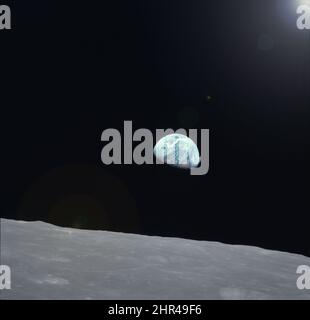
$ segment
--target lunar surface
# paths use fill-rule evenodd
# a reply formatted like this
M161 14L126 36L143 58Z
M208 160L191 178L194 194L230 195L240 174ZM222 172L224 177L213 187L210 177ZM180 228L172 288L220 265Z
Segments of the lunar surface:
M310 293L306 290L298 290L296 284L297 277L296 270L299 265L310 265L310 259L300 255L265 250L255 247L221 244L222 243L145 236L130 234L62 228L41 222L21 222L2 219L1 263L10 266L12 271L12 290L0 290L0 299L156 299L310 299Z
M196 144L188 137L184 135L180 134L171 134L164 137L158 141L154 148L154 154L157 159L162 163L168 164L174 166L182 168L188 168L197 167L200 161L199 151Z

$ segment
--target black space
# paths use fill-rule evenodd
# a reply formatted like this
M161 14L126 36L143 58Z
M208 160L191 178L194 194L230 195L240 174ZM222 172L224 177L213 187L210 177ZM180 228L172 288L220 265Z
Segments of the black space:
M1 147L1 216L15 219L47 221L58 225L197 239L250 245L310 255L309 236L309 219L310 57L310 31L299 31L296 26L296 5L290 0L244 0L228 1L206 0L172 0L78 1L17 0L5 2L12 8L12 31L0 31ZM124 120L133 120L134 129L143 128L191 128L190 117L185 117L185 124L179 117L187 110L194 110L197 119L195 129L210 128L210 172L204 176L191 176L185 171L163 166L104 166L99 158L104 145L100 140L102 131L110 127L122 130Z

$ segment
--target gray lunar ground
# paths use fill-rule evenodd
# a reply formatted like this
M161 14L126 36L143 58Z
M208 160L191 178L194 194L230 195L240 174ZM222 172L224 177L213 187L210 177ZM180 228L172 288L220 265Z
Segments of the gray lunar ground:
M1 263L10 266L12 271L12 290L0 290L0 299L171 299L310 299L310 293L305 290L298 290L296 284L297 277L296 270L299 265L310 265L310 259L300 255L271 251L253 247L171 238L154 237L101 231L90 231L62 228L41 222L24 222L1 219L2 225L1 250Z

